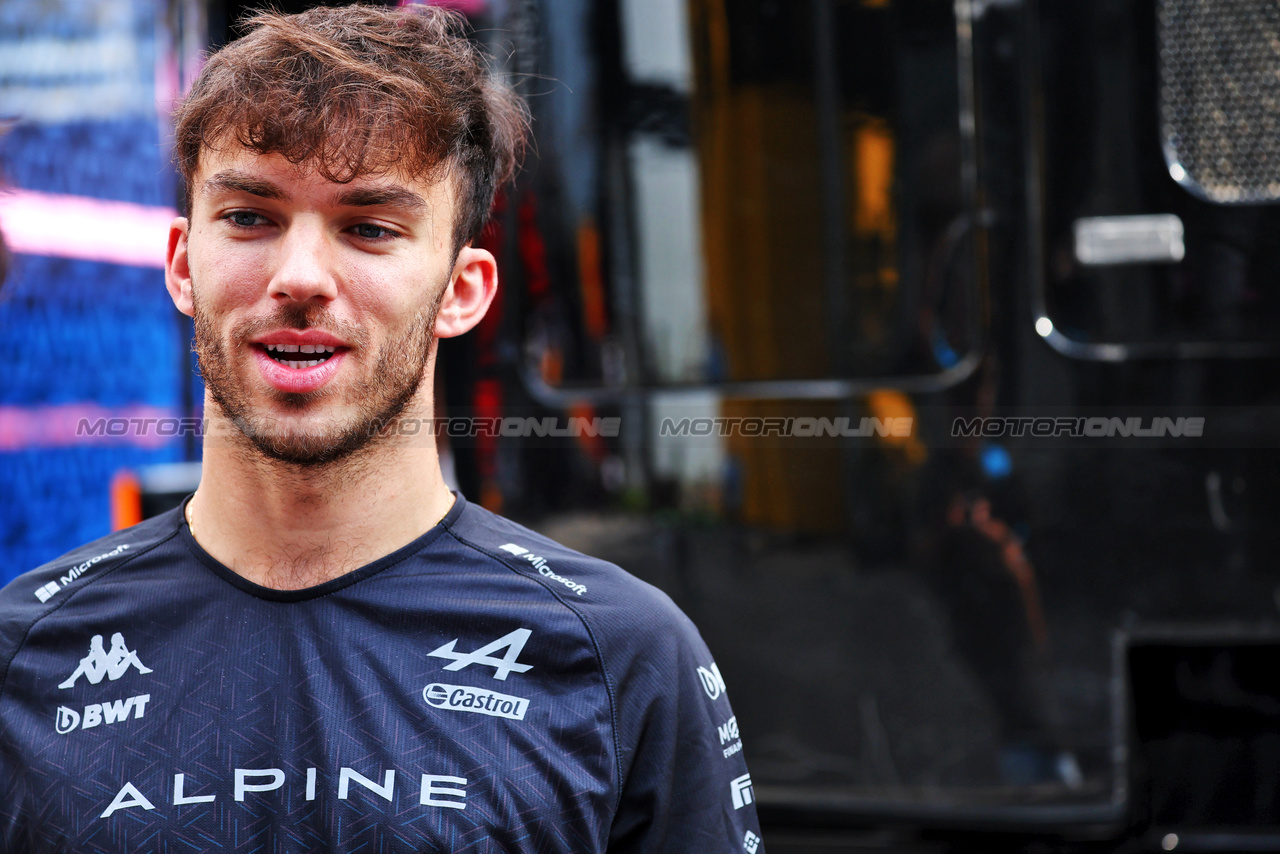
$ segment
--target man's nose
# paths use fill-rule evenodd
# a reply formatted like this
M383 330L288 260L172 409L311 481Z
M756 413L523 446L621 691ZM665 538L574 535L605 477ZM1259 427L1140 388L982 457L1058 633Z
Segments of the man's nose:
M306 301L316 298L331 300L337 296L337 286L333 267L334 257L333 248L323 227L305 222L293 222L282 237L277 267L270 283L270 296L288 298L298 301Z

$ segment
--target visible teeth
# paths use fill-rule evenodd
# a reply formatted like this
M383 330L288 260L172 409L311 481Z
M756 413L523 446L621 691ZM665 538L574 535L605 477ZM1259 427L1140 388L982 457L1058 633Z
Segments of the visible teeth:
M330 356L334 354L336 348L332 346L322 345L296 345L270 344L264 347L270 353L277 355L289 353L299 353L315 355L322 354L326 356Z

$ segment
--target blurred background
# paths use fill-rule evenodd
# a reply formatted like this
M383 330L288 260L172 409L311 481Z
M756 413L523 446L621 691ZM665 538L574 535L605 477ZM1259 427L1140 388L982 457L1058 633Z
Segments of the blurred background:
M1266 0L452 0L532 106L536 149L482 239L500 258L503 287L492 312L472 335L441 342L441 411L487 418L617 419L618 431L450 439L441 445L448 478L470 498L582 551L616 562L668 592L702 629L730 689L770 852L887 851L1280 850L1280 363L1280 73L1280 5ZM0 0L0 163L6 185L0 208L14 267L0 298L0 582L80 544L171 506L198 483L203 390L189 347L191 328L163 292L164 236L178 198L168 114L208 51L236 37L235 22L255 4L216 0Z

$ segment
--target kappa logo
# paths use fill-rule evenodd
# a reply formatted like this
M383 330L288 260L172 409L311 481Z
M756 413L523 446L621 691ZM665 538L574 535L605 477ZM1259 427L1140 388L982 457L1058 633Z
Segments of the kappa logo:
M512 671L524 673L532 669L532 665L517 662L518 657L532 633L528 628L520 628L470 653L460 653L455 651L457 638L427 654L433 657L451 659L452 663L443 668L448 671L458 671L471 665L480 665L495 668L494 679L505 680ZM494 658L493 654L505 648L507 653L501 658Z
M730 785L733 804L735 810L741 809L753 802L753 789L750 774L745 774L732 780Z
M726 691L726 686L717 665L713 662L709 668L698 666L697 672L706 693L712 701L716 700Z
M112 634L110 651L105 650L103 635L93 635L88 654L83 658L71 676L59 685L59 689L68 689L74 686L79 677L83 675L90 684L97 685L106 677L111 681L119 680L132 666L142 674L152 673L151 669L144 666L135 652L128 649L121 633Z
M747 831L744 838L744 849L750 854L756 854L762 840L758 835L751 831Z

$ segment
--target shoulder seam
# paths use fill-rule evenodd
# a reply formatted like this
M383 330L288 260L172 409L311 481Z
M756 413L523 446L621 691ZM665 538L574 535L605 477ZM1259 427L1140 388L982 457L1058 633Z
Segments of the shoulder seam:
M175 528L173 531L151 544L128 556L117 565L106 568L103 572L95 574L76 590L63 597L51 608L36 616L27 627L12 653L0 669L0 704L4 698L8 674L13 661L25 645L26 639L37 624L60 609L72 600L76 595L101 579L122 568L135 559L164 544L178 534L180 528Z
M541 578L528 574L519 564L510 563L503 557L492 552L466 538L450 527L446 531L458 542L488 557L515 574L542 587L556 600L576 616L583 626L591 643L600 669L608 699L611 729L610 737L614 753L616 794L614 800L614 813L620 806L624 782L622 768L622 754L618 739L618 711L614 685L602 650L590 623L575 603L566 600L552 587Z

